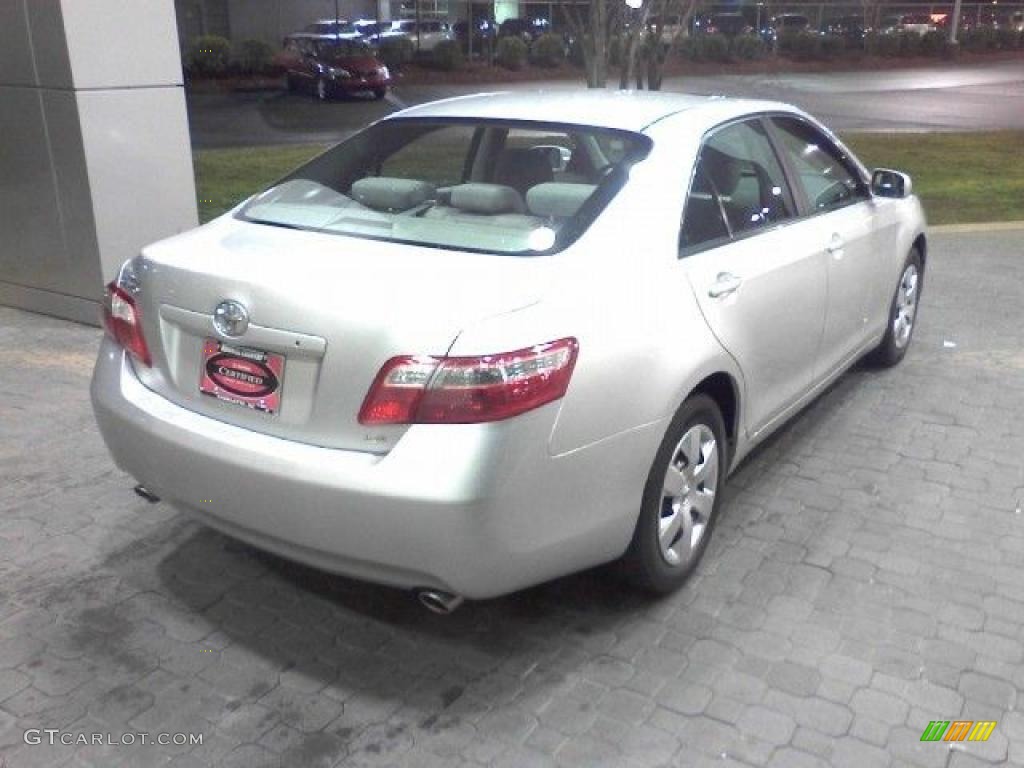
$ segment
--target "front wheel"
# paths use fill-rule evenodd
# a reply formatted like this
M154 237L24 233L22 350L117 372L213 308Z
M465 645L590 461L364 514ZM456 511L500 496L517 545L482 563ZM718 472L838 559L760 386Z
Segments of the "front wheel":
M386 96L387 90L386 88L378 88L374 89L373 93L376 100L381 100Z
M322 102L327 101L329 96L328 84L324 78L317 78L314 85L313 94L315 100Z
M896 365L903 359L909 346L914 328L923 279L922 258L916 246L909 252L891 303L886 333L881 343L871 354L872 362L887 367Z
M718 405L706 395L700 394L689 397L673 419L658 450L644 489L641 509L632 540L622 562L627 577L640 587L661 594L676 590L687 580L706 550L716 518L728 461L725 425Z

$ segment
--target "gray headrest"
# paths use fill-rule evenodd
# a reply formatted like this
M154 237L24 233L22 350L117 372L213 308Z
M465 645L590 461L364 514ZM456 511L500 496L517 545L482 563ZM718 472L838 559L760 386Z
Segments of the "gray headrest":
M525 205L521 196L514 188L502 185L483 183L466 183L451 188L451 206L463 211L485 214L525 213Z
M544 217L566 218L574 216L586 200L593 194L597 186L588 184L550 182L537 185L528 190L526 197L527 206L531 214Z
M705 146L701 154L701 162L705 171L713 182L718 193L727 196L731 195L735 190L741 177L742 168L739 161L727 154L709 146Z
M535 148L510 148L504 150L500 153L496 162L494 178L499 183L511 186L522 194L526 194L527 190L538 184L553 181L553 172L548 154L544 150L539 151Z
M367 177L352 183L351 195L356 201L369 208L380 211L405 211L434 198L436 186L424 181L391 177Z

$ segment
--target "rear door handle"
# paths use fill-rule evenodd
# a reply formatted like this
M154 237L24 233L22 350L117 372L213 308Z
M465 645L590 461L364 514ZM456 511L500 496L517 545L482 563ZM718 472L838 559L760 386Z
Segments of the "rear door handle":
M708 290L708 295L712 298L720 298L731 294L737 290L742 283L742 278L727 272L722 272L717 275L715 283L712 284Z
M845 247L845 243L841 237L837 234L833 234L826 248L827 252L836 258L841 258L844 252Z

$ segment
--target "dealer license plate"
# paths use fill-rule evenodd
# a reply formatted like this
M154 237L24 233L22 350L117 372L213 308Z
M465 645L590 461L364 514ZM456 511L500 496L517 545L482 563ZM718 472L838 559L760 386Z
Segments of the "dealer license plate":
M273 415L279 411L285 362L285 356L251 348L230 345L215 339L209 338L204 341L199 386L200 392L224 401Z

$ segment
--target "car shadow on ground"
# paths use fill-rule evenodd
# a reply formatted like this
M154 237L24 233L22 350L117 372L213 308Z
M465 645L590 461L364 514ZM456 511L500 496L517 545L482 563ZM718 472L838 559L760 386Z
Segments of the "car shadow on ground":
M718 528L702 564L681 591L662 599L639 593L616 578L609 567L596 568L494 600L471 602L447 617L430 614L406 591L351 580L267 554L178 516L170 516L132 544L109 554L102 569L134 596L108 607L90 607L75 623L88 627L69 640L76 651L104 657L130 679L146 672L195 675L175 696L194 696L208 721L229 722L245 717L276 717L318 737L304 746L328 756L366 752L381 757L413 740L457 740L494 706L510 704L533 711L552 700L586 702L587 680L618 687L634 679L636 658L653 653L667 674L678 675L687 665L686 649L698 638L711 638L718 612L727 608L732 581L725 565L731 547L764 513L750 500L771 492L776 478L797 463L817 434L832 427L847 402L863 393L866 370L858 368L842 378L743 462L725 496ZM111 695L133 695L118 688Z

